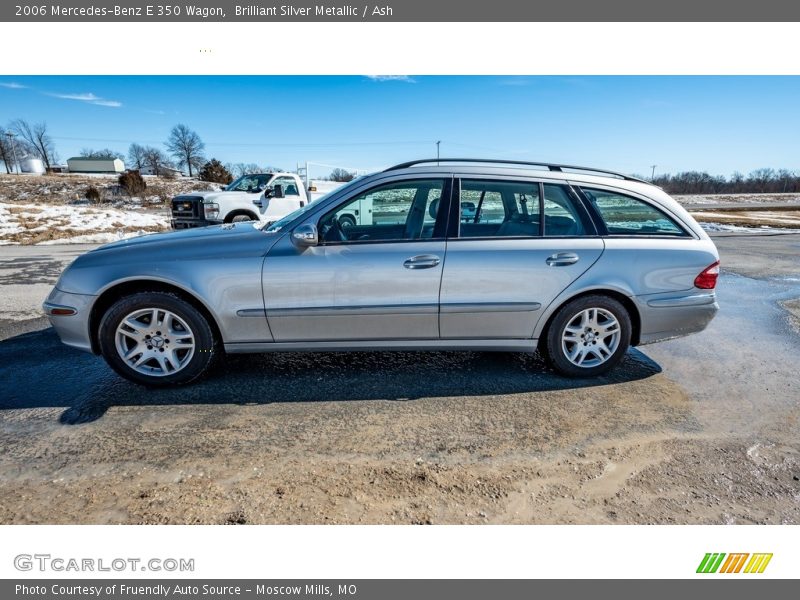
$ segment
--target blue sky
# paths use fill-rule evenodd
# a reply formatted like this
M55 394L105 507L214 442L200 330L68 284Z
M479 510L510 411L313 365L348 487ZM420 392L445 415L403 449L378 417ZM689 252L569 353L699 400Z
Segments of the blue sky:
M0 128L13 118L47 122L62 161L86 147L109 147L125 154L131 141L157 146L165 140L172 126L182 122L198 132L206 144L206 154L227 162L251 162L294 169L297 162L309 161L372 170L405 160L435 155L435 140L441 140L441 156L465 156L565 162L649 175L653 163L658 173L697 169L728 176L736 170L745 173L760 167L800 169L800 77L641 76L547 76L521 77L493 76L421 76L374 78L355 76L0 76ZM319 168L311 174L326 175L329 169Z

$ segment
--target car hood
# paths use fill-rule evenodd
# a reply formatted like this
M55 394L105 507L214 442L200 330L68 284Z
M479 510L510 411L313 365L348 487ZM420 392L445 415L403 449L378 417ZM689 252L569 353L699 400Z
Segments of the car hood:
M146 235L107 244L80 256L63 272L56 287L65 292L93 295L108 284L126 279L149 278L170 281L193 262L196 268L205 261L232 260L264 257L280 235L262 231L252 222L237 223Z
M150 234L124 239L101 246L89 252L93 253L102 253L111 250L116 250L158 246L167 249L189 244L195 244L199 241L214 243L220 242L229 243L232 239L244 236L252 236L254 232L260 236L265 235L260 229L261 223L255 222L244 222L233 224L228 224L186 229Z

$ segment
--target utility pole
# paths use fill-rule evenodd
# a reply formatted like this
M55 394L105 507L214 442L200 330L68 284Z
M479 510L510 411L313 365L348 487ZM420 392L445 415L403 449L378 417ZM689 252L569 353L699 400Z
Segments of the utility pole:
M15 140L15 134L9 130L5 135L8 137L12 146L12 151L14 158L14 162L16 166L17 174L20 175L20 166L17 157L16 153Z
M437 154L437 165L439 164L440 154L440 148L441 140L437 140L436 142Z
M656 164L652 165L651 166L652 171L651 174L651 181L655 180L654 179L654 175L655 169L658 165L654 165Z

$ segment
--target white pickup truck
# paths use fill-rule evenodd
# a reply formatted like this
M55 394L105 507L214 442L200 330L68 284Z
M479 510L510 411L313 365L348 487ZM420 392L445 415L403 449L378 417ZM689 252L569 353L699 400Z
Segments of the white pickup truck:
M297 209L338 188L342 183L327 181L310 181L308 188L297 174L285 172L271 173L248 174L237 179L221 191L210 191L193 192L173 197L171 207L172 225L173 229L179 229L250 220L270 223L278 220Z

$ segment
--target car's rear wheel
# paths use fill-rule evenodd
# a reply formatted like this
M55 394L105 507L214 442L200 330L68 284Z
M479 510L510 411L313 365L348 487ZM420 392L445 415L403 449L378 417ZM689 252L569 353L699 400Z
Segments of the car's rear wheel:
M120 299L109 308L101 320L98 335L102 354L110 366L118 373L129 380L151 386L175 385L188 383L198 378L206 372L218 354L214 333L205 317L192 305L176 295L164 292L140 292Z
M547 357L556 370L568 377L586 377L599 375L611 369L622 359L630 344L632 326L630 316L625 308L619 301L605 295L591 295L576 299L564 305L558 310L549 326L545 342L545 349Z

